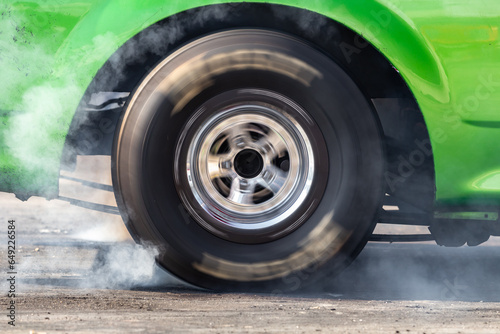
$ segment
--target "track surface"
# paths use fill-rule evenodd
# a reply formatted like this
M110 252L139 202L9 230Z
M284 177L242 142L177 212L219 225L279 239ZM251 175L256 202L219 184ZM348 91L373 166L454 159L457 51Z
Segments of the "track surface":
M0 194L0 218L3 228L0 232L0 305L0 333L49 333L53 332L80 333L130 333L135 332L166 333L399 333L500 333L500 249L498 240L493 240L482 246L474 248L441 248L432 243L400 244L370 243L357 260L342 274L309 291L292 294L244 294L207 292L187 285L155 267L153 262L154 250L135 246L131 241L116 212L107 174L98 172L108 170L109 162L106 158L80 159L76 173L65 173L61 181L61 195L66 199L50 201L35 197L24 203L7 194ZM16 219L16 327L9 326L6 307L11 299L7 297L7 223L9 219ZM414 233L419 231L380 225L378 232ZM88 202L101 204L99 213L79 206L88 206ZM299 289L302 276L298 275L290 284ZM89 201L69 205L67 198Z

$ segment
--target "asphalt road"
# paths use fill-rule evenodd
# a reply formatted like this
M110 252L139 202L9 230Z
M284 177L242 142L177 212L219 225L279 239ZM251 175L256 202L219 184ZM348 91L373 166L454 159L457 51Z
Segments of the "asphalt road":
M214 293L189 286L154 266L154 250L134 245L124 228L115 206L109 182L109 160L102 158L80 160L76 172L63 174L60 183L62 200L47 201L40 198L32 198L25 203L15 199L13 195L0 193L0 243L0 286L1 292L0 333L132 333L136 332L165 333L447 333L500 333L500 250L498 238L478 247L444 248L431 243L370 243L354 263L338 277L327 280L310 291L291 294L272 294ZM13 219L16 231L16 254L15 275L9 274L7 245L8 221ZM381 233L414 233L420 230L380 225L376 230ZM15 300L15 326L9 325L9 306ZM8 298L11 276L15 276L15 298ZM92 204L95 210L87 209Z

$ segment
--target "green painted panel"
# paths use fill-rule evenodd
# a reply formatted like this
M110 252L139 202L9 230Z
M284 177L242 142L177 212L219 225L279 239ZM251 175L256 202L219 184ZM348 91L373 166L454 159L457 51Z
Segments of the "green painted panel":
M499 37L500 3L496 0L483 0L472 5L468 0L371 0L331 1L279 0L274 3L306 8L324 15L344 24L360 34L383 53L399 71L413 93L422 111L430 133L434 154L438 203L456 203L472 200L500 202L500 177L495 176L500 169L500 157L497 146L500 130L500 41ZM95 74L116 49L138 32L160 20L190 8L225 2L206 0L178 1L153 0L143 1L117 0L97 1L43 0L13 1L0 5L0 67L3 79L0 88L0 110L23 110L4 117L0 127L2 152L0 166L0 188L9 191L17 190L51 194L56 191L59 160L66 132L80 98ZM350 49L362 52L362 46L353 41Z

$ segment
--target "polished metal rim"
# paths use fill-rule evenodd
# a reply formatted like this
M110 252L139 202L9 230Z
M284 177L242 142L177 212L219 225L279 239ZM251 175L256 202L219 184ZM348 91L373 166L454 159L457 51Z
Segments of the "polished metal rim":
M187 142L179 141L178 150L184 145L189 145L185 161L177 161L176 173L180 173L181 169L185 169L189 189L201 210L195 210L184 196L180 197L192 215L211 231L219 231L230 238L232 233L239 232L261 234L278 235L292 224L286 219L298 212L310 191L314 176L314 154L310 140L297 118L307 114L291 101L282 96L278 96L280 102L275 105L265 102L253 101L230 105L217 111L197 129ZM279 107L284 102L294 110L294 117ZM186 138L187 126L180 138Z

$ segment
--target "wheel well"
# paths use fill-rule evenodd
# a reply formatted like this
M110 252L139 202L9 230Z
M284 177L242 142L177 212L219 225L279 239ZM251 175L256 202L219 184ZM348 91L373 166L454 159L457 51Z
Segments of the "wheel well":
M147 73L164 57L173 50L194 39L212 32L228 29L248 27L278 30L301 38L330 56L349 73L372 103L379 119L384 136L387 161L385 176L388 193L393 201L402 206L406 204L425 210L432 210L435 190L433 157L428 134L423 117L411 92L398 72L380 52L349 28L320 14L297 8L279 5L263 4L235 3L208 6L192 9L165 19L145 29L132 38L116 51L98 72L86 92L75 115L67 138L63 155L63 167L70 168L76 160L76 155L111 155L114 130L127 96ZM95 97L102 92L115 92L103 100Z

